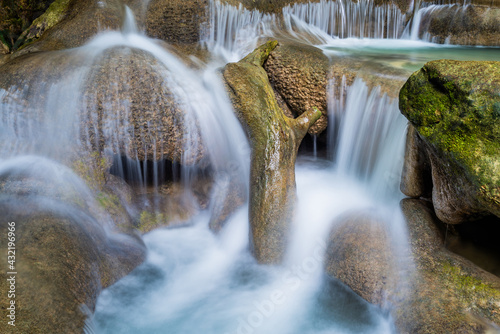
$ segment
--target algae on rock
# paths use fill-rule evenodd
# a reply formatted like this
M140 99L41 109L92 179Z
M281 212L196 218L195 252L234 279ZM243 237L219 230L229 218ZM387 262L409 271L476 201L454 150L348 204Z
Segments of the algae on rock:
M269 41L258 48L238 63L230 63L223 69L223 75L227 85L229 93L237 114L249 137L252 151L251 158L250 193L249 215L252 238L251 242L253 254L260 263L279 263L283 257L287 241L287 232L292 219L296 196L295 171L295 162L299 145L309 128L322 114L317 108L304 113L297 119L287 118L277 103L273 90L263 66L270 53L277 45L278 41Z
M438 217L448 223L458 223L490 214L500 216L500 62L490 61L464 61L440 60L427 63L422 69L411 76L400 91L400 109L416 129L426 145L432 168L433 189L432 196Z

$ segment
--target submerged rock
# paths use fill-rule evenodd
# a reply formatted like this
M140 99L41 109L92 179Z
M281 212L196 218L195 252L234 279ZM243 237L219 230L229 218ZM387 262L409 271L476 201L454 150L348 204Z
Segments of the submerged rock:
M223 69L223 75L237 115L247 132L251 145L250 199L249 210L249 217L252 236L251 240L252 250L257 260L262 263L278 263L282 260L287 242L287 235L292 219L296 196L295 171L295 161L299 145L309 128L322 115L319 110L310 110L296 119L287 118L279 107L267 75L262 66L268 58L270 53L277 45L278 41L270 41L257 49L238 63L230 63Z
M381 306L386 306L386 295L397 283L396 276L397 270L394 250L392 246L389 232L385 223L373 218L368 214L359 213L346 216L338 222L334 223L334 227L330 233L326 255L326 272L331 276L339 279L347 285L360 296L371 303Z
M425 153L430 161L432 173L432 200L438 217L444 222L454 224L492 214L500 217L500 62L488 62L440 60L427 63L422 69L411 76L400 91L400 109L416 129L424 145ZM426 195L420 192L407 191L407 195L417 197Z

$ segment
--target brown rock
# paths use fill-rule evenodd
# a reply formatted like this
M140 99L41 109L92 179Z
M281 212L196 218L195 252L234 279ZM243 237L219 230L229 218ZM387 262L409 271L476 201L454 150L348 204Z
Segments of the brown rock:
M0 225L1 232L7 237L8 222L15 222L16 274L16 330L21 333L82 333L86 316L82 307L93 312L97 298L102 289L112 284L129 272L144 260L145 249L141 241L133 238L115 238L106 234L101 226L84 212L70 207L65 207L59 203L48 201L39 204L25 197L8 199L4 197L0 204L0 211L4 220ZM13 271L6 268L7 264L4 260L0 266L2 270L0 286L3 292L9 290L6 272ZM12 331L6 320L0 324L0 331L6 333ZM0 245L2 252L7 253L7 238L2 238ZM6 309L10 300L4 297L0 302L2 309Z
M327 88L329 68L329 60L320 49L307 45L298 43L280 42L280 44L270 55L264 66L273 87L282 98L295 116L298 116L307 111L315 107L319 109L322 113L321 118L309 129L309 133L316 135L324 131L328 125L326 89Z
M251 157L249 218L251 230L251 240L252 250L257 260L262 263L279 263L284 256L290 223L292 219L296 196L295 171L295 161L299 145L309 128L322 115L317 109L306 112L296 119L287 118L278 105L274 93L263 66L270 53L277 45L278 41L268 41L238 63L230 63L223 69L223 75L237 115L246 131L250 141L252 150Z
M422 17L420 28L422 32L428 32L432 38L436 38L438 42L443 43L448 39L451 44L470 45L496 46L500 45L500 8L496 7L490 8L489 6L473 5L465 6L461 5L445 6L433 10Z
M108 49L98 60L90 73L85 95L87 110L84 110L83 125L88 131L88 138L94 149L100 151L112 142L115 153L125 155L133 159L156 161L166 159L189 165L198 163L205 158L205 151L197 125L193 119L186 120L186 114L170 90L164 70L157 70L164 67L147 52L125 48ZM110 86L110 82L116 83Z
M396 271L394 251L391 246L390 236L385 223L372 218L368 213L350 214L334 223L334 227L330 233L326 255L326 270L328 274L341 280L360 296L371 303L381 306L386 304L386 294L396 282Z
M408 128L403 169L401 179L401 191L407 196L416 198L421 197L430 198L432 190L431 174L431 168L425 145L422 141L414 127L410 124Z
M366 300L389 309L394 319L398 333L485 333L498 331L500 320L500 278L487 272L465 259L447 250L443 244L442 224L438 221L430 204L426 201L414 199L404 199L401 204L409 233L409 244L414 266L411 266L406 252L395 253L391 246L391 237L384 225L362 215L350 219L333 229L326 257L326 268L328 273L340 279Z

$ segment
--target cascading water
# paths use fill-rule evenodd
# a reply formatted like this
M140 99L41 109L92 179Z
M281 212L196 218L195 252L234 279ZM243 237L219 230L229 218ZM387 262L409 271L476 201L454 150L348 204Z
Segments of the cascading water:
M335 280L326 277L322 269L329 229L347 214L354 212L368 212L385 222L396 240L397 254L406 252L406 235L398 203L401 195L398 189L406 122L398 111L396 99L383 94L378 86L372 86L358 78L348 87L344 76L340 82L331 81L328 88L330 131L329 160L317 159L313 162L300 158L296 169L298 199L288 252L283 266L265 267L256 264L248 250L248 208L246 204L231 216L219 235L214 235L208 228L213 206L190 218L190 224L181 228L159 229L143 236L149 254L146 262L129 275L102 293L87 330L99 333L281 333L394 333L391 319L385 313L364 301ZM159 44L138 32L131 11L127 9L127 19L122 32L104 32L82 48L52 54L51 64L61 73L48 83L39 77L0 93L0 134L2 141L0 175L9 174L20 166L35 179L40 178L57 186L55 179L73 187L69 191L79 193L92 203L92 194L81 180L63 165L69 153L97 146L112 157L127 155L128 159L115 159L116 174L158 187L165 144L155 136L164 126L161 120L149 123L140 118L138 126L133 125L133 113L148 108L145 104L138 104L128 80L117 82L121 77L105 76L104 85L114 93L101 98L89 89L106 61L116 61L116 68L133 66L122 60L137 52L148 61L147 71L162 79L151 102L157 106L170 105L183 111L185 126L182 131L184 153L180 162L189 166L196 150L202 145L215 180L212 189L212 203L227 196L226 185L237 180L246 190L249 176L249 148L242 130L233 114L222 83L213 64L202 70L194 70ZM278 32L277 17L210 1L209 7L211 22L202 42L213 54L222 58L216 64L238 60L254 47L259 37L285 33L307 42L304 36L311 36L335 50L353 57L366 58L366 48L372 58L383 58L386 45L372 38L396 39L403 36L404 15L393 5L378 7L368 0L356 3L324 1L285 8L282 15L288 32ZM193 167L185 167L180 175L187 190ZM408 48L432 48L427 44L410 42ZM426 59L410 55L397 63ZM130 143L137 134L143 146ZM42 105L36 100L39 95L48 97ZM405 52L393 47L388 53ZM140 159L152 161L152 165L143 164ZM437 54L433 45L431 58ZM351 37L340 42L338 37Z
M325 1L323 0L317 3L297 4L283 8L283 13L285 24L289 31L294 31L294 29L303 30L305 26L313 26L318 28L332 37L345 38L353 37L364 38L397 38L401 37L404 27L405 21L405 16L395 4L385 4L378 7L372 0L363 0L355 2L349 1Z

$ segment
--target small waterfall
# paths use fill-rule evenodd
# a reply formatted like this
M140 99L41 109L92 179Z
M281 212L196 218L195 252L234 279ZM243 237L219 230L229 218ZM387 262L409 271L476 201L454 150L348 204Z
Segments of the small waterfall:
M221 56L227 61L238 61L246 54L255 48L258 38L265 35L269 35L272 28L276 21L275 15L264 14L255 9L251 11L243 8L241 4L237 7L227 4L223 4L217 0L210 0L208 7L209 15L210 19L207 27L202 27L202 38L201 43L207 47L213 53Z
M378 196L400 197L399 192L399 184L402 167L402 159L404 151L406 121L399 111L397 99L391 99L385 94L381 94L380 87L369 88L361 79L357 78L347 91L345 106L340 118L339 132L337 137L338 147L334 156L336 167L341 174L350 175L360 180L376 192Z
M323 0L317 3L295 4L292 6L288 6L283 9L283 15L287 29L293 31L302 27L304 23L318 28L332 37L345 38L375 38L379 39L386 38L400 38L403 32L406 17L395 4L385 4L378 7L372 0L362 0L355 2L349 0L329 1Z

